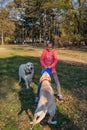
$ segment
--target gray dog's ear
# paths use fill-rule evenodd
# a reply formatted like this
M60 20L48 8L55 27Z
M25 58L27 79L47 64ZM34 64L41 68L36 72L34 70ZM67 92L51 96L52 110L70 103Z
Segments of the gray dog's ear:
M33 62L32 65L33 66L34 66Z
M34 66L33 63L30 65Z

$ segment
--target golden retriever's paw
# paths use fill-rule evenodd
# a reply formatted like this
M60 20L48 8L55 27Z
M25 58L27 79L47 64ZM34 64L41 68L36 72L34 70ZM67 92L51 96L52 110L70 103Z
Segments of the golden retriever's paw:
M28 90L31 88L29 87L25 88Z
M34 124L32 123L34 122L30 122L30 125Z
M48 121L48 124L56 125L57 123L57 121Z

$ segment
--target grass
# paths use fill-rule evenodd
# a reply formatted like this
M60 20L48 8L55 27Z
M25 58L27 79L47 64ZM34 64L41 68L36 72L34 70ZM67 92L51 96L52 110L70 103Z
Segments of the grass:
M0 129L3 130L30 130L31 128L30 122L33 118L34 110L35 112L36 107L34 104L34 100L37 89L38 82L40 77L41 67L39 62L39 58L43 49L29 46L22 45L24 46L9 45L11 46L6 46L0 47ZM87 52L82 49L78 50L74 49L57 49L58 53L59 61L56 67L61 85L62 93L64 97L65 101L64 103L60 103L56 101L57 109L56 114L54 118L57 120L57 125L53 126L46 123L47 117L48 119L48 114L46 117L42 122L34 127L33 130L41 130L39 129L46 130L86 130L87 128L87 76ZM35 67L35 73L33 81L31 84L31 88L30 90L26 90L23 82L22 84L23 88L21 90L21 87L18 83L18 69L20 64L28 62L28 61L33 62ZM56 89L54 81L52 79L52 85L55 93L56 95Z

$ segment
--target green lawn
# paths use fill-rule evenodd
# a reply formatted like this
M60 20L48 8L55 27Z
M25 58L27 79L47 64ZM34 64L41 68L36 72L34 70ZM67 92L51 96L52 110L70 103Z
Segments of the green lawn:
M10 45L6 46L0 47L0 130L30 130L31 128L30 122L33 118L34 110L35 112L36 107L34 104L34 100L40 76L41 68L39 61L39 58L41 54L42 50L41 48L32 47L27 45L20 46L12 45L8 46ZM57 109L55 117L54 117L57 121L57 125L48 125L46 122L48 115L46 117L42 122L34 127L33 130L82 130L86 130L87 128L87 76L87 50L65 49L57 49L58 53L59 61L56 67L61 85L62 93L64 97L65 101L64 103L60 103L56 101ZM18 69L20 64L28 62L29 61L34 63L35 71L35 73L33 81L31 84L31 88L30 90L26 90L24 84L24 82L20 85L18 83ZM55 93L56 95L56 89L54 81L52 79L52 85ZM23 88L21 90L21 86L22 85ZM22 107L22 112L21 110Z

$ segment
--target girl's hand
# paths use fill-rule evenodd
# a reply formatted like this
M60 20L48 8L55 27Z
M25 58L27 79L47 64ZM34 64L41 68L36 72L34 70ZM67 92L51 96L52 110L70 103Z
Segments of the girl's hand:
M45 66L45 68L53 68L50 66Z
M51 68L51 66L46 67L49 68Z
M46 65L44 68L48 68Z

